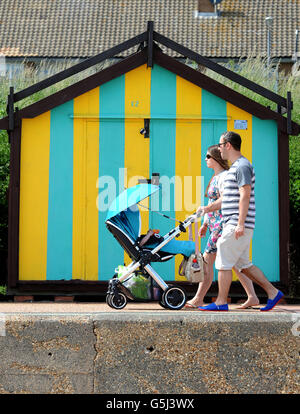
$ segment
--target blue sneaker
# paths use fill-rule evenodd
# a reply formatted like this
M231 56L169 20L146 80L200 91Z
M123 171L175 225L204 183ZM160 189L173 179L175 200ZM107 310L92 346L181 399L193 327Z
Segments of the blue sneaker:
M267 304L265 307L261 308L260 307L260 311L269 311L274 308L282 297L284 296L282 292L280 291L278 291L278 292L274 299L268 299Z
M204 306L203 306L197 308L201 311L228 311L228 304L218 305L214 304L216 303L211 303L211 304Z

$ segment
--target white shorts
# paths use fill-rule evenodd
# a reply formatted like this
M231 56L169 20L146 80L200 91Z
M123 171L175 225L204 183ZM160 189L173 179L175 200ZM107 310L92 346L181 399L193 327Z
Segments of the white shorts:
M215 265L216 269L221 270L231 270L234 266L239 272L243 269L248 268L252 266L252 262L250 261L249 254L250 243L253 236L253 229L245 228L244 235L236 239L235 236L235 230L236 226L229 224L225 224L223 228L222 234L217 242L217 251Z

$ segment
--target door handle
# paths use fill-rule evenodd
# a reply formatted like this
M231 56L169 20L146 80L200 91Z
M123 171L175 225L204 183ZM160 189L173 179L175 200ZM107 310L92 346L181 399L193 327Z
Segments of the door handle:
M145 138L149 138L150 134L150 119L144 119L144 127L140 130L140 134L145 136L143 137Z

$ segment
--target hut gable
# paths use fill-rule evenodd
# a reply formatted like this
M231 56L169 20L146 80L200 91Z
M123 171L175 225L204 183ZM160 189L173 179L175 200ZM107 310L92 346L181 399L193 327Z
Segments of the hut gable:
M255 115L263 119L272 119L276 120L283 131L287 130L287 122L286 118L262 105L227 87L196 70L176 60L161 52L158 48L154 48L153 55L154 62L172 72L218 96L245 110L249 111ZM149 56L146 50L144 49L101 71L37 102L22 109L18 113L18 117L23 118L34 117L72 99L133 69L148 62ZM285 99L248 80L237 75L219 65L215 64L226 77L228 73L232 75L232 79L243 80L245 84L254 87L258 92L267 93L265 96L275 100L278 99L278 106L283 105L285 109L287 106ZM290 132L293 135L297 135L299 130L299 126L291 121ZM8 116L0 120L0 129L8 129ZM53 83L57 81L61 78L60 73L55 81L56 76L53 77ZM40 82L42 87L47 87L47 79L46 82ZM22 91L15 95L21 97L23 96Z

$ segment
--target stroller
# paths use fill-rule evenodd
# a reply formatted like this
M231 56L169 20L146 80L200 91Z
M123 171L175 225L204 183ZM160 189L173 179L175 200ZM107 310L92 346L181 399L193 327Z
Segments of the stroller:
M129 279L135 276L138 269L147 278L151 277L161 294L158 296L159 304L164 308L178 310L182 308L186 302L186 293L182 288L173 284L169 286L155 270L151 265L151 262L164 262L171 259L177 254L181 254L185 257L190 257L195 250L195 241L184 241L174 240L183 232L196 220L196 214L190 216L164 236L161 236L150 231L145 235L141 235L141 218L139 209L137 204L141 201L159 190L161 187L150 184L139 184L124 191L114 200L109 209L105 223L107 228L126 252L132 260L131 264L126 267L120 277L116 274L109 281L106 302L109 306L115 309L123 309L127 303L127 299L135 300L136 298L131 290L127 287Z

